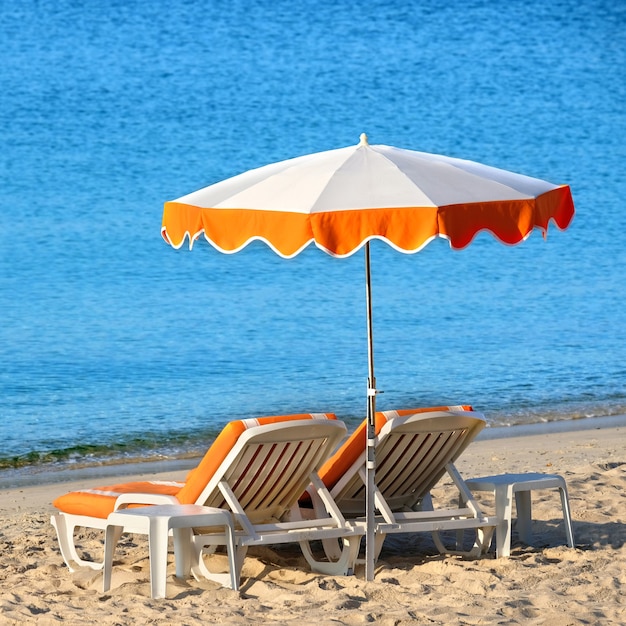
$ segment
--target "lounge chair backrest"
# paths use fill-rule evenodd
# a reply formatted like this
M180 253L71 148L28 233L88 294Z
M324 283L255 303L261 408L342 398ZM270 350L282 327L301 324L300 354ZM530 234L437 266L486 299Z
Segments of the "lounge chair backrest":
M340 479L345 477L354 464L361 459L365 451L367 422L365 419L346 441L320 469L320 476L327 488L332 490ZM412 415L429 413L439 411L458 411L473 412L472 406L467 405L456 405L452 406L443 406L392 411L377 412L375 416L375 432L377 436L385 424L391 419Z
M205 458L188 479L185 489L189 486L204 483L203 487L195 497L195 503L222 508L233 508L233 501L238 504L252 523L281 520L290 511L309 484L312 472L316 472L336 447L346 431L345 425L331 414L291 416L289 420L272 418L261 420L256 424L246 421L244 428L237 436L208 481L198 475L217 461ZM182 497L190 497L181 491L177 497L182 502ZM190 487L186 494L196 494Z
M123 494L149 494L176 497L177 501L183 504L198 504L202 494L211 478L216 474L224 461L236 445L240 437L261 426L281 424L287 422L304 422L311 426L311 420L315 420L316 424L331 421L338 423L334 414L301 414L255 418L233 421L227 424L206 453L196 468L189 472L185 483L170 481L148 481L128 483L85 489L64 494L55 500L53 505L64 513L105 519L116 507L117 498ZM343 423L340 428L345 431Z
M474 412L454 411L433 411L421 414L409 411L386 412L385 423L378 434L376 446L376 486L393 512L412 509L436 484L446 471L446 464L454 462L485 425L484 417ZM342 512L347 515L363 515L365 504L365 492L364 475L365 453L363 454L336 484L331 491Z

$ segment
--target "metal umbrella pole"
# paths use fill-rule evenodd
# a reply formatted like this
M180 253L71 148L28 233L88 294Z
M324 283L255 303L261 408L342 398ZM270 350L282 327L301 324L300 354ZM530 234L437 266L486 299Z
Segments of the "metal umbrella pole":
M374 374L373 339L371 283L370 258L370 245L369 240L365 246L366 297L367 305L368 366L367 405L367 421L366 474L367 481L366 488L366 566L365 570L366 580L370 581L374 579L375 543L375 439L376 387L376 380Z

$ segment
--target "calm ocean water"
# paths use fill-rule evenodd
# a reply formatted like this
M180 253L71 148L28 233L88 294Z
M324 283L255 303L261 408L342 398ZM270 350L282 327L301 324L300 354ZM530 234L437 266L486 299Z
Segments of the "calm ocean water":
M609 0L440 2L298 3L279 1L212 2L24 0L0 5L1 228L0 233L0 465L6 473L21 465L32 471L46 462L84 464L141 457L170 458L202 451L227 420L242 417L300 411L333 411L352 426L364 417L367 368L363 256L338 261L313 248L287 262L259 243L228 257L201 243L192 250L173 251L159 237L163 202L244 170L277 160L357 143L361 131L373 142L471 159L571 186L578 214L567 232L552 228L545 242L537 232L518 247L505 247L484 233L465 250L453 253L442 239L415 255L403 255L376 241L372 251L376 372L382 409L448 403L471 403L497 425L626 413L626 210L626 6Z

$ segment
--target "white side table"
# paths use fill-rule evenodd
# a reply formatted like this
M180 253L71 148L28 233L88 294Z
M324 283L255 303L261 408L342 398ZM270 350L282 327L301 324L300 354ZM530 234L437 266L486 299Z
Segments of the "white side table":
M152 598L164 598L166 594L166 574L168 551L168 537L171 529L174 539L174 548L177 577L189 576L190 568L192 532L192 527L223 527L230 571L230 585L232 589L238 589L238 582L236 576L233 520L229 512L218 508L193 505L166 504L122 509L117 510L108 516L105 536L105 550L103 570L103 592L110 590L112 562L115 545L115 534L121 530L125 532L144 534L149 536L149 552L151 587Z
M515 494L517 518L517 527L520 540L527 544L532 544L531 490L558 488L560 493L568 547L574 547L574 542L566 481L559 475L535 473L497 475L466 480L467 485L471 491L489 491L495 494L496 515L499 520L496 530L496 557L510 557L512 514L512 501Z

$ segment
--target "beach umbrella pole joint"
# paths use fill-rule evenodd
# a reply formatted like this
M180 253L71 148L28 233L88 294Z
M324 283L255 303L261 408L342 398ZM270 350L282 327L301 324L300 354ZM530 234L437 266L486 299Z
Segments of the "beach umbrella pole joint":
M463 159L368 143L366 134L362 134L357 145L302 156L266 165L221 181L164 204L161 234L166 242L178 249L188 240L190 249L201 235L218 250L225 253L237 252L255 240L261 240L282 257L291 259L312 243L329 255L341 258L349 256L364 246L365 255L368 351L366 474L366 580L374 578L375 527L375 422L377 389L374 373L370 255L370 241L378 238L403 253L416 253L436 237L447 238L451 248L461 249L469 245L479 231L488 231L503 243L514 245L526 239L535 228L546 234L550 221L563 231L574 217L574 205L569 187Z

